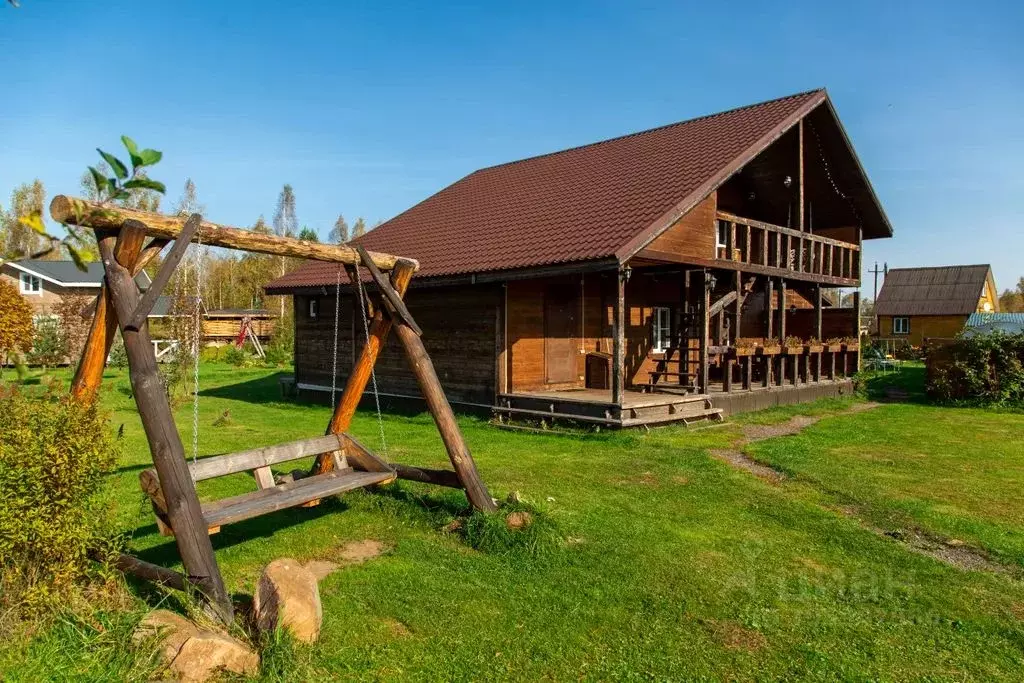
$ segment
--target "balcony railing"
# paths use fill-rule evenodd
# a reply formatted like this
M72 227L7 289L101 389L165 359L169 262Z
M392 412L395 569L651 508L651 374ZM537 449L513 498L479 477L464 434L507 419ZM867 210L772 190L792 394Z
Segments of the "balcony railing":
M719 211L716 215L719 229L725 228L725 247L718 247L717 258L752 265L844 280L859 280L861 257L859 245L754 220Z

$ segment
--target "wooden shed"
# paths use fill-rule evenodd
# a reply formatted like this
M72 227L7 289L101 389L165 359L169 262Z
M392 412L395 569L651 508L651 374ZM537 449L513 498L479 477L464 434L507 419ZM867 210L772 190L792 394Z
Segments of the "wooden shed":
M584 146L476 171L363 236L360 245L417 257L422 267L407 295L408 306L425 331L424 340L451 401L519 418L566 418L603 425L622 426L712 417L728 412L831 395L851 389L848 378L858 364L858 316L855 309L828 306L822 289L859 287L862 240L889 237L893 232L824 90L816 90ZM337 268L311 262L267 286L267 293L295 296L296 383L300 392L330 392ZM345 284L340 301L337 387L342 385L362 341L362 317L353 288ZM376 369L382 394L417 397L397 348L387 347Z

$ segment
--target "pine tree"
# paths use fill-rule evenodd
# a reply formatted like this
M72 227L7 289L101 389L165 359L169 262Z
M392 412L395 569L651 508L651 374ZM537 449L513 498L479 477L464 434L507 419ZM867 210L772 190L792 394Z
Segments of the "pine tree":
M339 214L339 215L329 235L329 239L332 243L339 244L343 244L349 241L349 227L343 215Z
M313 242L319 242L319 237L316 231L312 229L305 225L299 233L298 238L302 240Z
M362 217L358 217L355 222L352 229L352 240L362 236L366 233L366 226L365 221Z

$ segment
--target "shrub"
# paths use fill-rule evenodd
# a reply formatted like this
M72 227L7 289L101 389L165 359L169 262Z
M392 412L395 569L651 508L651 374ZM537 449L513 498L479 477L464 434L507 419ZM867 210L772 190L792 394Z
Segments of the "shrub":
M108 365L112 367L124 369L128 367L128 362L126 350L122 339L119 333L118 333L112 346L108 359Z
M265 347L265 363L270 366L274 367L278 367L290 365L293 361L293 350L284 344L276 339Z
M244 366L248 363L249 356L243 349L237 347L232 344L228 346L221 356L222 361L240 368Z
M104 417L94 403L86 405L73 400L64 392L50 391L34 395L16 387L0 389L0 603L5 609L54 605L53 600L90 575L89 551L110 546L108 511L100 494L104 474L110 470L116 459L115 443Z
M31 307L19 293L16 287L0 279L0 361L6 363L10 360L9 356L21 352L26 352L31 348L33 328Z
M1000 333L985 335L958 337L951 345L930 348L927 355L928 371L927 391L931 397L940 401L1016 405L1024 405L1024 334L1007 335Z
M42 366L44 369L58 364L66 357L66 346L59 320L54 316L41 316L36 319L32 343L32 347L27 356L30 364Z

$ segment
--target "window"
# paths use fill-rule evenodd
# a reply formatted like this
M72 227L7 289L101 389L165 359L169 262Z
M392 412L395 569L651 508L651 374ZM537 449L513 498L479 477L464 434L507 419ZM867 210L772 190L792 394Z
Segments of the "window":
M667 307L655 307L652 311L652 347L655 352L665 352L671 345L671 309Z
M309 300L308 309L308 313L309 319L314 320L318 318L319 308L319 302L317 298L311 297Z
M893 317L893 334L909 334L910 330L910 322L908 317Z
M40 277L27 273L20 273L20 291L24 294L42 294L41 282Z
M718 221L717 225L716 248L725 248L727 245L727 235L729 228L728 222L723 221Z

